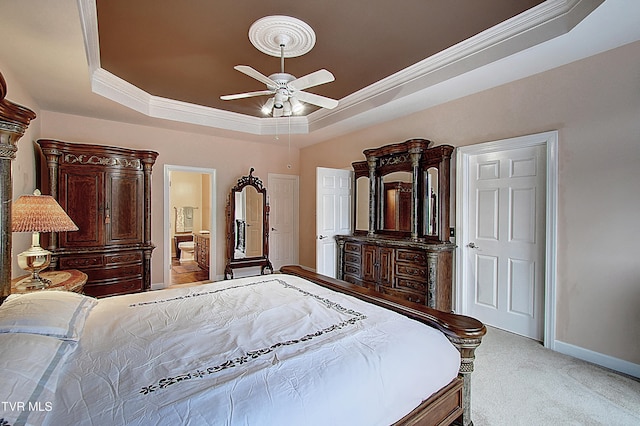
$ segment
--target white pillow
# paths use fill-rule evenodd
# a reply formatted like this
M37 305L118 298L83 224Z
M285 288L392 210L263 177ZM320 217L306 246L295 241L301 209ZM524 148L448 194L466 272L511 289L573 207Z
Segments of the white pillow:
M42 424L46 414L53 409L53 402L60 373L64 368L64 363L69 354L76 348L77 343L39 335L23 333L6 333L0 335L0 402L0 417L5 423L0 424L22 424L35 425Z
M97 299L76 293L63 291L40 291L23 294L11 294L0 307L0 333L24 333L39 334L54 337L65 340L77 341L82 333L88 313L97 303Z

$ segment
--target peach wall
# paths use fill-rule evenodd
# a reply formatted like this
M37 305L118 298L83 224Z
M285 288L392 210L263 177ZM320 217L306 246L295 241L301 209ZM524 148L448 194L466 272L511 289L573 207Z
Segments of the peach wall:
M640 61L640 41L632 44L537 75L425 110L407 117L388 122L305 148L301 152L300 260L302 264L313 267L315 263L315 167L347 168L351 162L364 159L362 150L416 137L431 139L436 144L462 146L552 130L559 130L559 229L557 283L557 340L640 365L640 264L637 260L637 245L640 238L640 195Z
M248 174L250 167L255 167L254 175L261 178L266 186L268 173L291 174L298 174L298 149L292 146L290 154L288 146L266 143L247 142L194 133L156 128L46 111L41 112L41 131L42 137L67 141L111 145L137 149L151 149L160 152L152 171L152 241L156 245L152 259L152 285L162 287L163 279L164 237L164 226L169 226L169 219L164 216L164 164L170 165L209 168L216 170L216 262L216 275L221 278L224 268L225 236L225 217L224 212L227 194L241 176ZM292 165L291 170L287 166L288 162Z

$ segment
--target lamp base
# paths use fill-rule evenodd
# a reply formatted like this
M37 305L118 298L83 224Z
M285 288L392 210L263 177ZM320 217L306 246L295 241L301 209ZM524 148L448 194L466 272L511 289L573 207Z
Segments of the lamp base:
M17 290L41 290L46 288L50 286L52 282L50 280L43 278L36 273L32 274L34 275L25 278L19 281L15 286Z
M39 246L32 245L32 247L26 251L18 255L18 264L22 269L31 273L31 275L19 281L19 283L15 287L20 290L32 290L43 289L51 285L51 281L43 278L38 274L50 265L51 256L51 252L43 249Z

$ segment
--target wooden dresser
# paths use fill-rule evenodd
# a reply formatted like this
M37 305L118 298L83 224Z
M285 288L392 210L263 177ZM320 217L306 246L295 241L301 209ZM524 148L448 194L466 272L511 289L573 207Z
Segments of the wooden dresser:
M342 280L384 293L400 297L409 301L426 305L439 310L450 311L452 306L452 256L455 245L449 243L435 244L390 237L344 236L337 236L339 258L337 263L342 266Z
M210 254L210 234L193 233L194 249L194 257L198 265L203 269L207 271L209 270Z
M414 139L403 142L363 151L367 161L354 162L354 214L355 232L351 235L339 235L335 236L338 246L337 277L348 282L444 311L452 311L453 266L452 262L455 245L449 241L449 164L453 147L445 145L430 148L431 141L423 139ZM358 210L367 211L368 217L365 223L358 223L364 215L358 214ZM365 184L359 184L358 179L366 180Z
M89 275L84 288L85 294L98 297L150 290L151 278L151 257L154 246L151 241L151 172L158 152L41 139L37 141L41 151L38 183L43 193L53 196L79 227L79 231L71 232L51 233L47 247L52 253L52 269L77 269Z

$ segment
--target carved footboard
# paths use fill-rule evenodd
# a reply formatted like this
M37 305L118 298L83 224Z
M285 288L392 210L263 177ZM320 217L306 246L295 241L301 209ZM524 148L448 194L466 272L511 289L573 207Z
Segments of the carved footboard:
M428 325L441 331L461 353L461 365L458 378L422 404L402 419L398 424L407 425L419 424L423 425L448 424L455 422L460 422L465 426L472 425L470 404L471 398L471 388L470 375L473 370L475 355L475 349L480 345L482 337L486 332L485 326L479 321L470 317L436 310L428 307L391 296L385 295L359 286L318 274L301 266L285 266L280 268L280 272L301 277L317 284L358 298L368 302L391 310Z

